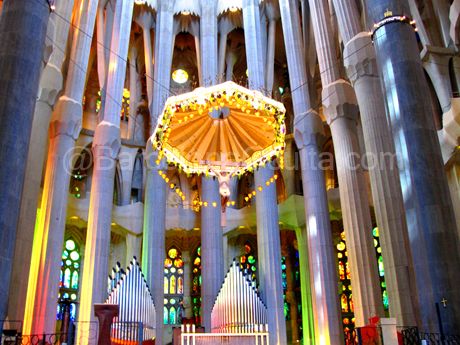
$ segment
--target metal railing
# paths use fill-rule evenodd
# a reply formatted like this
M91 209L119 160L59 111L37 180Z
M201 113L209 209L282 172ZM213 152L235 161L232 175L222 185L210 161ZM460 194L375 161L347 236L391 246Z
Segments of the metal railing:
M398 332L402 341L403 345L460 345L460 336L456 335L441 335L440 333L436 333L420 332L417 327L399 327Z
M181 325L181 345L217 345L221 344L230 345L269 345L269 340L268 325L256 325L254 332L250 333L195 333L195 325L188 325Z

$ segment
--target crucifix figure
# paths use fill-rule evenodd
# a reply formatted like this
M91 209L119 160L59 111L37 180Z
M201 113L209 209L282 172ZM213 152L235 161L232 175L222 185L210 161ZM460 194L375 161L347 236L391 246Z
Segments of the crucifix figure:
M441 301L441 303L442 303L444 308L448 307L447 306L447 299L443 298Z

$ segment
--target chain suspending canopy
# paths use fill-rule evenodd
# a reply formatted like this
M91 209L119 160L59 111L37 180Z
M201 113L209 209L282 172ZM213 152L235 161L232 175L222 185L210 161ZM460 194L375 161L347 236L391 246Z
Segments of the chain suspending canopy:
M247 89L232 82L228 82L207 88L197 88L193 92L171 97L167 101L152 137L153 147L160 152L160 158L165 157L168 163L176 165L186 173L211 174L216 172L240 175L255 168L259 165L264 165L274 157L279 157L282 166L286 130L284 122L285 110L284 105L267 97L260 92Z

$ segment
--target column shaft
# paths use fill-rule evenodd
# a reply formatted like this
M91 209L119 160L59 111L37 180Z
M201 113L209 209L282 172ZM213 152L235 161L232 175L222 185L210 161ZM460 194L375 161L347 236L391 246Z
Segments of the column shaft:
M257 238L259 261L260 290L269 311L268 318L268 324L270 335L270 343L279 345L286 344L286 326L284 314L283 290L281 276L281 251L276 185L265 186L265 182L273 177L274 169L270 167L260 167L254 174L255 186L264 186L264 190L257 195L256 205L257 225ZM263 37L260 20L259 1L255 0L243 0L243 18L245 33L246 56L247 60L249 85L251 89L263 90L265 86L265 68L262 43Z
M37 219L37 208L41 187L43 168L47 147L47 136L52 109L63 86L62 67L65 57L65 52L61 47L66 46L70 24L69 23L73 7L73 1L61 2L56 5L56 13L51 13L48 25L48 33L52 32L53 43L53 50L47 64L41 74L40 85L35 108L27 160L27 165L24 180L24 184L17 230L18 230L16 244L8 306L8 316L10 320L22 320L24 316L25 304L28 286L24 283L28 280L30 268L35 226Z
M78 30L82 30L86 33L92 33L98 4L98 0L85 0L81 5L85 14L77 18L76 30L70 54L71 62L68 69L64 94L59 100L53 113L50 126L50 141L41 206L41 215L34 241L40 246L39 253L40 262L32 262L29 284L32 288L28 290L24 331L32 334L55 333L55 318L50 316L56 312L61 258L64 239L68 194L71 173L72 155L81 128L82 116L82 100L84 91L86 72L91 45L92 37L87 34L82 35ZM33 317L31 324L28 316L33 307Z
M385 278L389 301L390 316L395 317L399 325L403 326L415 325L415 318L411 295L409 261L410 255L407 251L409 242L402 194L399 179L394 145L385 112L385 108L381 90L374 50L368 33L358 33L346 46L344 53L346 57L345 64L350 79L353 83L359 105L362 125L368 161L374 207L381 240L382 252L385 268Z
M357 134L357 121L358 112L355 95L351 85L340 79L339 69L330 19L329 5L326 0L309 0L322 83L323 87L322 96L324 111L331 129L337 165L341 205L345 232L347 238L356 322L357 327L366 325L370 317L383 314L383 309L379 281L373 243L370 210L362 169L356 157L360 152Z
M273 177L273 170L267 167L261 167L254 173L255 177L255 186L264 186L263 191L258 193L256 203L257 229L257 238L259 269L260 291L268 309L268 324L270 335L270 345L281 345L286 344L286 325L284 315L284 309L283 294L281 272L281 249L279 225L276 186L275 184L265 185L266 181Z
M205 330L209 332L211 328L211 314L212 308L220 288L222 284L224 275L222 230L220 222L221 205L220 201L219 186L217 178L210 178L202 177L202 199L208 203L208 207L201 208L201 255L202 277L201 295L202 301L202 324L205 328ZM213 202L217 204L217 208L212 206Z
M219 190L219 184L216 178L210 178L202 177L202 200L208 202L208 206L201 209L201 247L202 269L202 284L201 288L202 306L201 310L202 324L207 332L211 330L211 311L224 277L223 252L223 244L221 222L221 200ZM217 26L217 18L215 12L216 3L205 0L201 0L200 32L202 76L203 86L209 86L215 84L217 80L218 75ZM213 202L217 203L217 207L212 207Z
M147 166L146 187L145 193L144 208L143 244L142 257L142 268L148 284L151 289L156 309L156 340L161 345L163 328L164 289L163 286L165 251L165 225L166 203L166 185L164 181L158 173L158 169L165 166L156 167L156 152L152 152L152 144L148 140L146 152L148 152L147 156L145 160Z
M30 1L8 1L4 3L0 20L0 78L2 87L0 91L0 116L3 125L1 126L0 159L7 164L0 170L0 178L3 188L0 194L0 225L2 229L0 255L0 269L4 277L0 283L0 319L5 319L7 310L8 297L20 205L33 117L40 76L49 11L48 3L44 0Z
M323 124L317 113L311 110L307 80L307 73L305 64L304 47L297 42L302 42L299 13L294 1L290 0L280 0L280 7L287 58L295 119L295 135L296 143L299 148L302 172L305 212L307 221L305 234L297 235L304 240L298 242L309 246L309 250L303 250L301 265L308 263L308 267L302 266L303 270L309 269L311 276L315 278L308 282L304 274L302 280L303 286L310 284L313 306L315 338L331 339L331 343L337 344L341 343L341 323L339 311L339 303L337 291L337 270L335 260L331 260L334 254L324 174L319 165L319 143L324 134ZM307 287L302 287L303 317L303 327L304 339L313 339L311 333L312 326L306 327L310 310L306 309L308 296L304 296L307 291ZM308 261L306 255L311 259Z
M149 139L146 146L147 156L145 160L148 166L147 173L147 182L144 205L143 254L142 265L148 283L152 290L156 311L156 343L162 344L164 323L163 319L164 299L163 279L164 275L165 245L166 186L164 181L158 173L158 169L167 169L163 161L158 167L156 163L158 152L153 151L152 143ZM150 110L150 134L155 129L158 119L169 93L173 46L173 13L172 2L162 2L156 17L154 73L154 78L157 82L153 89L152 104Z
M439 143L433 121L429 91L420 59L416 37L411 26L404 22L394 22L382 26L374 34L374 44L376 51L378 65L381 69L383 89L398 160L399 173L403 195L410 243L412 252L417 257L413 260L416 280L421 323L421 330L439 332L438 324L433 316L436 312L435 305L445 299L449 302L445 309L441 307L441 314L444 330L448 334L457 334L460 323L460 297L456 289L460 282L457 271L460 266L455 220L445 174ZM382 20L385 12L389 10L396 14L410 16L408 2L401 0L368 0L369 21L373 24Z
M390 130L386 117L377 68L375 53L369 34L361 31L358 9L354 3L346 5L342 1L334 0L340 31L345 40L344 61L348 76L354 87L359 106L366 150L369 158L369 169L374 207L378 224L385 267L385 278L389 301L390 316L395 317L400 326L415 325L415 317L412 303L409 273L407 246L408 242L407 227L405 219L402 194L395 160L391 161L384 161L384 157L395 157L395 152Z
M109 252L110 246L113 197L113 189L116 164L115 160L120 149L120 116L122 95L126 73L126 64L133 9L133 0L117 1L115 7L112 38L106 89L106 96L104 110L99 124L96 129L92 148L94 160L93 177L91 190L85 251L85 264L83 268L79 321L88 321L94 319L93 310L93 303L103 303L106 297L106 287L108 272Z

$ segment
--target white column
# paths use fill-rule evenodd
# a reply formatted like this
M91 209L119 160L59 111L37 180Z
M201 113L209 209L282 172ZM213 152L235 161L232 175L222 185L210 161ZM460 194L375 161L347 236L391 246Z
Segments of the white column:
M265 88L267 91L267 95L272 95L273 84L274 80L274 71L275 49L275 39L277 22L280 16L278 7L275 3L268 2L266 5L266 10L268 21L268 32L267 55L266 59L265 80Z
M265 182L273 177L275 171L271 166L261 167L255 171L255 186L264 186L263 191L258 193L256 203L257 225L257 240L258 246L260 290L269 311L268 316L268 323L270 335L270 344L286 344L286 325L284 315L284 308L281 272L281 250L276 185L272 184L265 186ZM243 0L243 18L245 33L245 39L249 85L251 89L261 90L265 87L264 78L265 67L262 46L262 35L260 25L259 0Z
M211 326L211 311L224 277L223 252L223 244L221 222L221 206L219 190L219 185L217 179L212 177L202 177L202 200L208 202L209 207L203 207L201 211L201 247L202 269L202 284L201 288L202 306L201 311L202 324L209 333ZM202 74L203 86L209 86L216 83L218 75L217 27L216 2L207 0L201 0L200 34ZM216 203L217 207L212 207L212 202Z
M8 319L13 320L23 320L28 286L27 282L31 265L31 256L33 244L35 226L38 219L36 218L42 179L43 167L47 150L48 129L53 107L63 86L62 66L65 59L65 52L61 49L67 45L69 29L73 6L73 1L57 3L55 12L50 15L47 32L52 34L49 39L54 46L48 62L42 72L33 119L23 190L21 198L21 204L18 222L12 273L8 302Z
M210 332L211 322L211 311L216 298L223 281L224 275L223 240L220 216L221 212L221 208L218 179L214 177L202 177L202 200L208 202L208 207L201 208L201 260L202 274L201 297L202 298L201 309L202 324L207 332ZM216 207L212 206L214 202Z
M357 157L360 153L357 131L358 108L355 94L351 85L340 78L339 69L330 20L329 6L327 0L309 0L317 53L323 88L322 95L324 111L331 129L334 146L344 227L347 243L353 293L354 309L356 320L356 326L360 327L368 323L370 317L383 314L383 308L373 242L370 210L361 163Z
M99 124L96 129L92 148L94 160L94 166L88 218L88 226L85 249L85 264L83 268L79 317L79 321L88 321L94 319L93 303L103 303L106 297L106 290L110 242L113 198L113 184L115 172L115 160L120 149L120 116L122 95L126 73L126 66L134 0L126 0L117 2L115 8L112 39L107 78L105 107ZM81 327L79 330L84 331Z
M166 184L158 173L159 169L166 169L167 165L163 162L157 166L156 162L158 152L153 151L152 143L149 139L146 146L146 186L144 208L143 249L142 267L152 292L156 310L156 342L162 345L163 333L163 318L164 296L163 284L165 252L165 224L166 202ZM150 134L155 129L158 119L169 93L174 35L173 28L174 17L173 12L173 2L162 0L156 17L154 78L157 82L153 89L152 105L150 109Z
M399 325L405 326L415 325L415 318L411 295L410 280L409 256L407 252L408 240L407 224L405 219L403 199L396 163L395 149L385 112L385 108L377 66L375 51L369 34L361 31L359 12L355 4L345 4L341 1L333 0L339 24L339 28L345 44L344 55L344 62L348 76L354 87L359 105L366 150L368 155L368 159L373 201L381 240L382 253L385 267L385 278L388 294L390 315L396 318Z
M296 145L299 149L302 175L306 221L306 231L298 231L299 250L308 243L308 262L306 257L307 251L303 250L304 254L300 253L301 257L305 257L301 262L310 264L303 270L309 269L311 278L310 289L305 285L309 282L305 277L302 281L302 288L303 316L303 329L304 339L311 339L311 327L306 327L311 319L308 314L307 301L308 296L304 296L310 290L312 297L314 326L316 339L330 339L332 344L338 344L342 342L343 333L339 310L339 303L337 290L338 282L334 254L324 174L320 164L320 145L324 136L324 130L322 122L319 116L311 107L307 80L307 73L305 64L304 47L298 42L302 42L299 13L294 0L280 0L280 7L286 51L287 55L293 106L295 117L294 124Z
M191 288L191 284L193 264L193 259L190 255L190 251L183 251L182 254L184 276L183 295L183 317L187 319L191 319L193 317L192 308Z
M27 296L26 315L33 311L32 324L26 316L24 331L34 334L55 333L55 320L54 316L56 312L61 259L64 237L69 183L70 183L72 156L76 140L81 129L82 113L82 101L85 84L85 80L92 37L80 34L79 29L89 33L93 30L97 6L97 0L82 1L82 7L88 15L79 16L70 55L72 61L69 65L64 95L60 97L52 115L49 131L49 140L48 157L41 206L41 215L35 240L41 248L36 250L40 258L40 263L32 264L30 276L30 286L36 286L36 290L30 289Z
M390 129L386 117L384 103L374 50L369 34L363 32L355 36L346 46L344 53L346 57L345 64L349 77L354 86L360 109L365 144L368 155L369 169L374 207L381 240L382 253L385 267L385 278L389 300L389 307L390 315L396 318L399 325L410 326L416 324L411 295L409 260L410 255L407 253L408 233L404 210L403 198L398 173L395 151Z
M144 52L145 57L146 79L147 91L148 99L148 103L149 109L151 109L152 103L154 82L153 81L153 55L150 29L151 30L153 23L153 19L150 10L141 9L140 14L136 17L136 21L141 27L143 32Z

